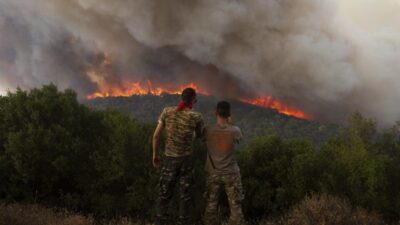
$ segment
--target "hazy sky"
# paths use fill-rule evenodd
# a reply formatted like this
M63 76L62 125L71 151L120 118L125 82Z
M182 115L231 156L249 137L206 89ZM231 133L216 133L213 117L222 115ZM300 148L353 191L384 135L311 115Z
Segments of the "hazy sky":
M102 89L105 83L115 87L126 88L126 82L143 81L147 79L166 84L173 82L182 83L193 81L207 87L211 93L233 97L246 96L271 95L322 120L341 121L356 109L367 116L376 117L384 124L390 124L400 119L400 108L397 103L400 98L400 0L192 0L183 2L179 0L120 0L116 1L102 0L0 0L0 92L19 86L26 89L53 82L62 88L73 87L81 97ZM111 58L109 66L103 63Z

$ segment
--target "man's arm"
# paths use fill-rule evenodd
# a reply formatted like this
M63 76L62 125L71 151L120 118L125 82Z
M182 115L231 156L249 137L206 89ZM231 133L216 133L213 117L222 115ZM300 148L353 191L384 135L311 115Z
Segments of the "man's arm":
M164 128L163 123L159 122L155 130L152 141L153 155L152 157L153 165L155 168L159 168L160 166L160 160L158 151L161 135Z
M201 115L198 119L198 121L196 125L195 132L195 137L198 138L203 138L205 134L204 121Z
M200 139L204 138L205 132L204 127L200 126L196 127L195 133L195 137L199 139Z

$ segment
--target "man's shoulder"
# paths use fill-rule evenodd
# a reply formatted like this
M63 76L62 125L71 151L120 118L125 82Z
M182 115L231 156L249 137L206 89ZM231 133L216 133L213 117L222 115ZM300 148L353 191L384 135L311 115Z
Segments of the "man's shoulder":
M176 107L170 106L168 106L163 109L163 113L173 112L171 111L176 110Z
M202 113L198 112L200 111L190 110L195 116L202 116Z
M187 109L180 112L184 114L183 119L184 117L192 119L198 119L198 120L202 119L202 114L199 112L192 109ZM168 106L163 109L163 113L168 115L169 114L173 114L173 113L178 111L176 111L176 107L172 106Z
M194 118L202 118L202 114L199 112L192 109L184 111L186 112L186 113Z

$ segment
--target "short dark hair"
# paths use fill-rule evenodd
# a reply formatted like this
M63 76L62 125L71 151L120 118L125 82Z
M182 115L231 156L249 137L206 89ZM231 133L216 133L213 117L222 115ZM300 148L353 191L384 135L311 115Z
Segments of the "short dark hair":
M181 97L183 102L187 103L191 103L195 98L196 96L196 91L192 88L187 88L183 90L182 93Z
M217 108L217 114L222 117L225 118L227 118L231 116L231 107L229 102L225 101L220 101L219 103L218 101Z

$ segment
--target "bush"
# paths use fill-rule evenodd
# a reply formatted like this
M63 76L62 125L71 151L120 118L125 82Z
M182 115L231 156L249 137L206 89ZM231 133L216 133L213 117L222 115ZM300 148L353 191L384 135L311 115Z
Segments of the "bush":
M316 190L320 170L315 151L311 143L304 140L300 140L286 141L277 136L264 137L259 138L251 142L247 148L240 153L239 162L241 168L243 183L246 194L244 205L246 214L251 218L260 218L266 215L275 215L280 214L299 201L308 193Z
M376 133L375 120L365 119L356 112L351 119L348 127L343 127L341 132L326 143L319 150L315 150L312 143L304 140L285 140L277 136L261 137L254 140L240 154L239 161L241 168L244 187L246 194L244 209L247 216L253 219L259 219L265 216L277 216L286 212L289 208L297 203L310 193L324 193L349 199L352 204L380 212L389 220L397 220L399 216L400 185L399 181L400 167L400 147L396 127L381 135Z
M139 222L135 222L128 218L123 218L111 220L105 220L97 221L89 216L85 216L71 212L67 210L63 209L51 209L43 207L38 205L18 204L10 204L8 205L0 204L0 225L136 225L140 224L145 225L148 223Z
M399 207L395 196L398 196L399 183L392 179L399 176L391 177L398 172L398 167L391 167L393 162L399 163L400 161L383 151L379 151L376 147L381 140L379 134L376 133L375 122L370 119L363 119L359 113L355 113L349 123L350 125L344 128L339 134L324 145L318 155L319 161L325 166L320 170L321 176L320 183L322 192L337 196L342 196L350 200L352 204L364 207L370 210L377 210L383 213L386 218L393 217L393 213L383 208L390 208L398 212ZM400 149L394 150L398 152Z
M38 202L90 212L103 216L109 216L134 214L139 216L148 217L152 214L152 206L158 178L151 165L151 134L154 127L138 123L122 113L110 110L102 111L94 111L78 103L75 93L71 90L59 91L53 84L39 89L34 89L29 92L20 90L0 99L0 179L0 198L12 201Z
M0 205L0 225L94 225L94 221L92 219L79 215L75 215L66 211L61 212L57 212L34 205L26 205L14 204L12 205Z
M329 225L383 225L384 223L381 217L374 213L369 213L365 210L360 208L352 208L351 204L347 201L339 198L327 195L312 195L311 197L307 197L300 203L294 207L289 213L282 224L287 225L322 225L320 224Z

